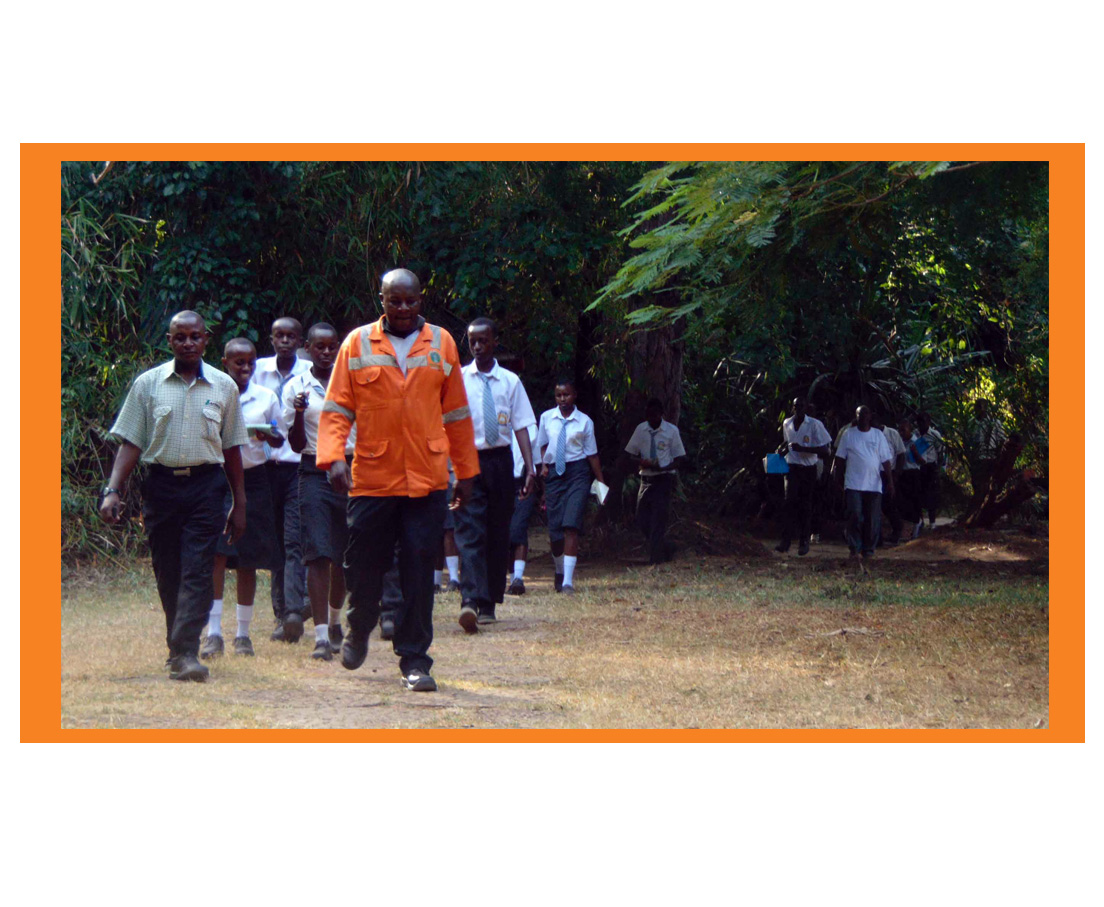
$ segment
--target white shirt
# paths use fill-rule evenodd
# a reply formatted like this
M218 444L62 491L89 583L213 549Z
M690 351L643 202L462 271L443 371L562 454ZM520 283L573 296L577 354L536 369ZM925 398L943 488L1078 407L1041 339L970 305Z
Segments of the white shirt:
M517 441L517 434L512 437L511 445L514 463L514 474L515 478L523 478L525 474L525 466L521 451ZM538 456L539 452L536 443L538 431L536 421L527 427L527 431L529 438L534 465L538 462Z
M274 392L265 387L250 382L239 397L246 425L269 424L275 421L277 429L285 438L284 446L289 446L287 439L287 429L281 405ZM264 464L269 458L270 451L274 455L279 448L272 448L267 443L251 438L249 442L241 447L241 456L244 470Z
M820 447L830 445L832 440L830 435L824 425L819 420L805 415L799 429L794 427L794 417L789 417L783 421L783 432L784 440L789 443L795 443L809 447ZM816 454L789 450L785 457L787 463L806 466L815 466L820 458Z
M537 441L538 456L542 462L554 467L556 450L561 431L567 431L565 464L598 454L594 431L594 423L590 418L575 408L566 419L561 414L559 408L555 407L542 413L539 423ZM540 457L539 451L542 446L547 446L544 456Z
M888 463L891 469L894 457L892 449L883 432L872 427L865 433L855 426L845 431L835 456L846 461L846 467L844 483L845 489L859 491L882 492L881 470L884 463Z
M314 456L317 452L317 437L320 417L325 399L327 385L319 381L309 369L288 381L284 388L283 405L283 416L289 431L295 419L294 399L296 395L304 391L309 391L308 407L303 414L303 420L306 444L301 453ZM354 421L344 450L347 455L352 455L355 449L356 433L356 425Z
M476 450L488 450L494 448L510 446L514 433L535 424L536 420L531 404L518 376L514 373L499 366L496 360L491 370L485 373L480 373L474 361L461 369L474 429ZM499 432L498 441L493 445L488 445L485 440L484 395L489 389L492 395ZM489 381L484 381L480 374L489 375Z
M925 435L921 435L918 430L914 430L911 440L921 454L920 463L938 463L939 455L942 444L941 434L930 426L928 431ZM911 450L907 460L914 462ZM919 468L918 465L912 468Z
M635 429L625 449L630 455L651 459L651 438L655 436L658 467L639 468L640 474L650 476L663 474L670 471L670 467L674 459L685 455L685 451L678 428L665 420L661 420L659 428L653 430L647 421L640 423Z
M420 328L403 337L398 336L385 329L385 333L395 352L395 358L405 379L407 372L407 358L410 350L419 337L421 332Z
M899 456L907 453L907 449L898 431L894 428L887 425L882 430L893 452L893 464L895 468Z
M290 375L286 377L279 372L276 365L277 357L271 356L257 359L254 373L251 382L274 392L281 404L281 414L284 388L291 379L311 369L311 360L295 357ZM280 448L265 448L270 462L298 464L301 456L292 450L290 443L286 442Z

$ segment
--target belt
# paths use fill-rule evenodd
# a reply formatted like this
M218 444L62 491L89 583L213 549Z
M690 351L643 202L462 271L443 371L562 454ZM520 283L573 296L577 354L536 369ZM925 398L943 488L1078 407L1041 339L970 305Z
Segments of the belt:
M316 455L303 452L301 455L301 460L299 465L300 471L309 473L312 472L320 472L325 473L328 471L319 469L316 464ZM353 462L353 455L346 455L345 458L346 463L351 466Z
M170 478L185 478L202 476L223 469L223 464L213 463L184 467L169 467L158 464L148 464L149 471L153 475Z

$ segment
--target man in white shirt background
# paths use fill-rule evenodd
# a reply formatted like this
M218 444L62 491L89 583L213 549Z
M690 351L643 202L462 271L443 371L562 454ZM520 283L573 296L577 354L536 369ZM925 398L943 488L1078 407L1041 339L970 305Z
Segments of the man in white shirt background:
M638 424L625 449L626 453L633 457L639 470L640 482L636 510L637 525L646 539L650 564L663 563L671 558L672 547L665 538L676 477L677 461L686 455L677 426L663 419L663 406L660 400L653 398L646 405L646 421Z
M817 480L817 461L822 456L828 456L831 437L822 422L808 415L805 398L798 396L792 401L793 415L783 421L783 443L788 470L786 477L786 505L783 535L775 551L786 553L795 534L799 541L798 555L805 556L809 550L814 498Z
M895 492L893 476L893 452L883 432L873 428L871 410L865 406L859 406L856 411L856 424L844 431L835 455L834 468L837 480L844 490L847 519L845 533L852 558L861 553L864 559L872 557L880 529L883 489L886 495L893 496Z

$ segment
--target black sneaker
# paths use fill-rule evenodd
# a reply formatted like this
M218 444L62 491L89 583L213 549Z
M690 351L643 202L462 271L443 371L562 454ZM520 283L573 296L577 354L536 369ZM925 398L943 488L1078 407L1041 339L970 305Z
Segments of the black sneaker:
M573 585L563 585L560 591L561 594L570 595L575 595L575 591Z
M331 661L333 658L333 650L328 639L322 639L316 641L315 647L311 655L312 659Z
M514 596L520 596L525 594L525 586L523 580L520 578L516 578L511 583L507 590L506 594Z
M482 610L478 613L477 624L481 625L497 623L497 619L493 610Z
M382 640L388 641L393 639L395 630L394 619L391 613L386 612L381 614L380 621L380 636Z
M456 593L460 593L460 586L458 582L454 580L450 580L445 591L450 593L454 592Z
M304 621L302 616L296 612L290 612L285 615L283 623L284 641L290 643L297 643L303 634L303 627Z
M204 660L220 656L224 653L224 642L221 635L208 635L208 636L199 652L199 657Z
M432 692L438 689L436 682L429 673L418 669L412 669L404 674L402 678L402 684L406 690L420 692Z
M244 656L254 656L255 654L250 637L237 636L233 642L233 650L235 655Z
M170 663L170 678L174 680L204 682L209 678L209 669L203 665L195 655L186 654L174 657Z
M458 622L467 634L473 634L478 632L478 611L469 603L465 603L461 609Z
M804 556L808 554L810 549L809 543L807 541L799 544L798 553L799 556Z
M281 642L285 641L283 619L277 619L277 625L270 635L270 640Z
M360 667L365 660L368 652L368 633L363 633L350 626L349 631L345 636L341 650L341 663L346 669L354 670Z
M554 590L559 593L563 587L563 581L564 575L557 572L554 576Z
M330 646L333 651L339 651L343 641L344 634L340 623L331 623L328 627L328 635Z

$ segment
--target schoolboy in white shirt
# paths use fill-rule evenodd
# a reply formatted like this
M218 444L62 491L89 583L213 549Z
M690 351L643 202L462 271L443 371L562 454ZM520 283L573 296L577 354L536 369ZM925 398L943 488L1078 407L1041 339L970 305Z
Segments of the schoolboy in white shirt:
M685 456L685 451L678 428L663 419L663 402L653 398L646 405L646 420L638 425L625 448L626 452L636 460L640 476L640 482L636 510L637 524L647 542L650 564L658 564L670 559L672 551L665 538L671 500L676 480L677 460Z

